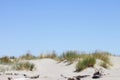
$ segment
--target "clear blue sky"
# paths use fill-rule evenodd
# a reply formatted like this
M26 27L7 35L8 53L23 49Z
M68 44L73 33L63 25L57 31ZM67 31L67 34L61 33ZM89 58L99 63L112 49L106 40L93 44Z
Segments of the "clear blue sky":
M0 56L3 55L13 55L17 56L26 53L29 49L33 54L37 55L43 52L55 50L60 54L62 52L68 50L76 50L89 52L93 51L97 49L99 50L108 51L114 54L120 54L120 0L0 0Z

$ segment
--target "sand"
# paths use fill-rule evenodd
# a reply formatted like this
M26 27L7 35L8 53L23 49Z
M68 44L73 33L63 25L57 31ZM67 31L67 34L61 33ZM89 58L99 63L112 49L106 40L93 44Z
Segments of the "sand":
M66 80L68 79L63 77L71 77L81 75L88 75L90 76L80 79L83 80L94 80L96 79L92 79L93 74L95 71L95 69L93 68L88 68L84 70L81 72L75 72L74 73L75 69L76 62L70 65L66 65L68 64L64 62L59 63L56 61L52 59L41 59L37 60L31 60L28 62L34 63L36 67L36 70L32 71L10 71L0 72L1 76L0 74L0 80L8 80L8 76L9 77L13 78L10 80ZM114 56L110 57L110 59L113 65L110 69L105 69L103 68L104 75L100 78L98 79L101 80L120 80L120 57L117 57ZM29 77L33 76L37 76L35 75L40 75L39 78L35 79L30 79ZM26 78L22 75L25 74L28 76L30 76ZM14 73L11 75L9 74L10 75L6 75L6 73ZM13 74L17 73L17 75L13 75Z

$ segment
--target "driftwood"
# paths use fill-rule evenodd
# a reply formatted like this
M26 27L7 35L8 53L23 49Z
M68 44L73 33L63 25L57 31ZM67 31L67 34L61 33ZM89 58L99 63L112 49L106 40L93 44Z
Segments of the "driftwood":
M91 75L77 75L79 76L75 76L73 77L80 78L84 78L89 76Z
M89 76L91 75L81 75L70 77L66 77L62 75L60 76L68 80L81 80L81 78L84 78Z
M8 80L27 80L24 78L14 78L8 77Z
M8 80L11 80L13 78L9 77L8 76Z
M25 75L25 78L35 79L39 78L39 75L31 76L29 76Z
M25 77L28 75L24 74L22 75Z
M94 79L101 78L103 74L103 73L102 69L98 69L100 70L96 69L94 74L93 75L92 79L93 78Z
M39 75L32 76L28 76L25 74L23 74L25 80L25 78L27 78L31 79L35 79L39 78ZM15 79L11 77L8 77L8 80L18 80L22 78ZM17 73L16 75L18 75Z
M32 76L29 78L34 79L40 78L39 77L39 75L35 75L37 76Z
M66 80L76 80L73 78L69 78Z

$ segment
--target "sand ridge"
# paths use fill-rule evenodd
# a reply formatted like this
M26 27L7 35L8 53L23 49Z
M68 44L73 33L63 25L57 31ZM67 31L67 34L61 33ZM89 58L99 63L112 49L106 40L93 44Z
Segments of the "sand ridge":
M63 77L63 76L67 77L69 77L81 75L89 75L88 77L80 79L83 80L95 80L93 79L92 78L93 74L95 70L94 68L88 68L84 70L81 72L73 72L75 71L75 67L76 63L70 64L72 65L67 65L67 63L63 62L58 63L58 62L52 59L39 59L41 60L37 59L39 60L31 60L28 62L34 63L36 67L36 70L32 71L6 71L3 73L4 72L0 72L1 76L0 74L0 80L8 80L8 76L9 77L13 78L10 80L66 80L68 79ZM119 75L120 69L120 57L113 57L113 56L110 58L113 65L110 69L104 69L103 67L104 77L103 75L100 79L99 77L99 80L119 80L120 78L120 73ZM39 75L39 77L34 79L34 78L32 79L30 78L37 75ZM6 73L13 73L12 75L8 74L7 76ZM27 76L27 77L23 75L24 74L28 75ZM14 75L15 73L19 75ZM60 75L64 75L62 76Z

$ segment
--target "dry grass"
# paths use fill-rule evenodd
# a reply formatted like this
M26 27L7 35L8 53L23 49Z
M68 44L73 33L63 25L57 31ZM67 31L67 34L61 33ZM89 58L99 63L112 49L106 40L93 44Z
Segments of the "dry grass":
M93 54L93 56L97 59L99 59L103 61L105 66L105 64L108 65L106 64L111 65L112 65L109 58L111 54L107 52L105 52L95 51ZM103 63L102 62L102 64L103 64Z
M31 63L27 62L19 62L21 63L16 63L13 67L13 69L18 70L26 70L33 71L34 68L35 70L35 65Z
M66 60L71 64L77 59L79 58L79 54L75 51L68 51L64 53L59 57L61 61Z
M45 58L49 58L54 59L57 57L57 54L53 53L49 53L51 54L40 54L39 58L41 59Z
M26 54L19 57L19 59L29 60L37 58L35 56L29 53L26 53Z
M5 57L1 57L0 60L0 64L11 64L12 62L8 56L3 56Z
M94 67L95 63L96 63L96 59L91 55L88 55L88 56L83 59L84 60L79 60L77 64L76 65L76 71L81 71L87 68L88 67Z

